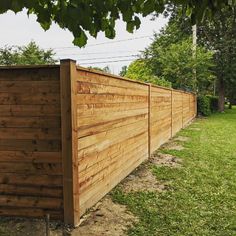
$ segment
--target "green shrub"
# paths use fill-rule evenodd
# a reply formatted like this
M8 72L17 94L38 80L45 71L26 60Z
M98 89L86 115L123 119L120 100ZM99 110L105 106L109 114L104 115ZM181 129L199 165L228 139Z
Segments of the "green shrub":
M207 96L209 100L210 104L210 109L212 113L219 111L218 110L218 102L219 98L216 96L209 96L211 95Z
M210 101L209 97L201 95L199 95L197 99L198 114L204 116L209 116L211 113L210 105Z

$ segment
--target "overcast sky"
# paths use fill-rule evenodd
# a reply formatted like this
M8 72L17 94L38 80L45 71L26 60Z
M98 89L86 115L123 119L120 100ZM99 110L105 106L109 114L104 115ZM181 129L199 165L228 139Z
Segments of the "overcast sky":
M58 26L54 24L52 26L49 30L45 32L36 21L36 17L32 15L29 18L25 12L19 13L16 15L12 12L8 12L0 16L0 47L7 45L26 45L33 39L41 48L52 48L56 53L56 57L61 59L65 58L69 58L77 60L77 63L83 66L95 66L104 67L108 65L113 73L118 74L123 65L129 65L132 59L133 61L136 55L151 43L151 39L154 31L157 32L167 23L167 19L161 17L154 21L151 21L149 16L141 19L142 23L140 29L133 34L126 32L124 22L118 21L116 26L117 34L116 38L112 40L105 38L104 34L100 33L96 39L90 37L88 43L84 49L77 48L72 44L73 38L72 34L69 31L63 30Z

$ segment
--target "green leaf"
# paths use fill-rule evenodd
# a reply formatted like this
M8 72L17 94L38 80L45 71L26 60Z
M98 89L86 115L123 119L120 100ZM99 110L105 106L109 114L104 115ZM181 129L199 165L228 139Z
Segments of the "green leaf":
M135 20L134 20L136 28L137 29L139 29L141 24L141 22L139 18L140 17L135 16Z
M131 21L129 22L127 22L126 30L130 33L133 33L135 25L135 22Z
M49 29L51 25L51 22L41 22L40 24L45 31Z
M114 29L109 27L110 28L106 29L105 34L106 37L112 39L114 38L116 33Z
M87 42L87 38L88 39L85 33L83 33L85 32L81 30L80 34L74 38L73 43L78 46L81 47L85 46Z
M23 5L21 2L21 5L19 0L13 0L11 6L12 4L12 8L11 9L16 13L22 10L23 9Z
M143 10L143 16L146 16L151 13L155 10L155 0L148 0L144 3Z
M57 23L61 28L70 30L76 38L74 42L78 42L82 45L86 37L78 34L78 29L79 27L87 32L92 36L96 36L98 32L103 31L108 38L113 38L115 34L115 26L114 21L122 17L124 22L128 23L127 28L128 32L133 32L134 28L139 28L140 22L136 15L139 14L146 16L153 13L163 13L165 4L180 5L185 9L182 13L186 13L187 8L187 15L193 19L195 18L200 22L205 14L207 19L216 12L224 8L228 3L232 6L236 6L236 0L213 0L215 1L205 0L198 1L196 0L169 0L171 1L163 0L107 0L103 1L93 0L18 0L0 0L0 14L10 10L18 12L25 8L28 14L36 14L38 21L45 30L49 29L52 22ZM136 25L132 25L134 21Z

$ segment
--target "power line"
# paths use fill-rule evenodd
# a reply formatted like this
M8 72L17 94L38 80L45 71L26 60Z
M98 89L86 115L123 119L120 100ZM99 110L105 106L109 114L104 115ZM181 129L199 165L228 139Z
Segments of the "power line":
M131 41L145 38L149 38L153 35L146 35L148 36L143 36L130 38L126 39L116 40L110 41L99 43L88 45L85 47L92 47L102 45L113 44L127 41ZM75 46L73 47L55 47L53 48L53 47L49 49L71 49L79 48Z
M101 64L106 64L110 63L123 62L128 61L126 62L131 61L133 61L133 59L128 59L130 60L126 59L125 60L121 60L109 61L98 62L88 63L79 63L79 65L86 65Z
M137 57L140 55L129 55L125 56L117 56L107 57L93 58L84 59L83 57L83 59L77 58L78 61L89 61L94 60L109 59L122 58L133 57Z
M75 53L67 53L63 54L57 53L56 54L60 56L65 56L69 55L67 56L74 55L81 56L94 55L109 54L123 53L132 52L137 52L135 53L139 52L139 50L135 50L131 51L132 50L128 51L130 50L122 50L124 51L120 51L110 52L112 51L97 52L79 53L81 52Z

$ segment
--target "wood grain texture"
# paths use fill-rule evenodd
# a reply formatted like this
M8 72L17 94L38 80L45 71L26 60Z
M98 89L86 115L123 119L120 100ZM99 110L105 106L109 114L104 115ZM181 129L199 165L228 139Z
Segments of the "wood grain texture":
M159 147L174 135L193 118L195 113L193 109L194 102L192 94L142 83L137 83L117 77L78 67L77 70L76 84L77 91L76 95L77 103L78 152L79 166L79 178L78 176L79 190L80 214L82 214L90 207L94 204L140 164L146 159Z
M60 78L58 65L50 67L22 67L0 68L0 215L12 216L43 217L48 213L51 214L51 218L61 219L63 215L62 173L61 146L60 91Z
M172 124L172 95L171 97L172 92L171 90L167 90L160 88L156 87L152 87L151 106L151 152L155 151L158 148L163 144L170 138L171 138Z
M182 114L183 116L182 107L182 93L177 91L174 91L173 89L172 96L172 135L174 136L182 127L182 121L183 119Z
M62 147L63 178L64 214L64 223L70 224L74 226L78 225L80 220L79 203L78 172L78 145L77 124L76 105L77 107L76 98L76 77L77 73L75 61L69 60L62 60L61 63L60 70L61 104L61 119L62 123L61 127Z
M0 216L44 217L47 213L54 219L61 219L65 222L74 226L78 225L83 214L152 154L158 148L196 117L196 98L195 94L135 81L77 66L73 60L62 60L60 66L10 67L0 67Z
M137 83L104 74L96 73L78 68L77 73L77 114L78 136L79 179L80 209L82 214L117 184L143 161L148 158L148 117L149 109L148 102L149 86L146 84Z

